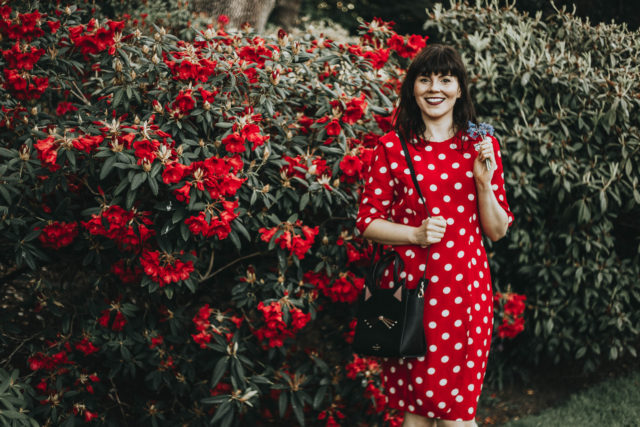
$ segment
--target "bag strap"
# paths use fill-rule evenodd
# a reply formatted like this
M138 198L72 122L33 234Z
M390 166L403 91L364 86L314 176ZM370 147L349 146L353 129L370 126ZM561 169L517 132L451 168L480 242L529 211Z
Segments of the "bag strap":
M408 149L406 142L402 136L398 131L397 134L401 143L403 151L413 182L418 194L424 205L426 210L427 215L430 219L431 216L426 199L423 195L420 188L413 165ZM429 258L431 245L427 245L427 257L425 263L425 269L423 275L423 279L426 277L427 265Z

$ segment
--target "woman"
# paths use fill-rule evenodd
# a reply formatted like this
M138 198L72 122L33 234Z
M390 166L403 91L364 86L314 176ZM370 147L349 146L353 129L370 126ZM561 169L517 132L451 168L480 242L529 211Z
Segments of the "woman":
M467 74L460 56L452 47L434 44L423 49L415 58L409 68L401 89L400 102L395 118L395 131L384 135L375 149L362 196L356 226L364 237L383 244L393 245L404 261L405 270L402 276L410 288L415 286L426 268L430 282L425 294L424 326L428 350L423 358L385 359L383 379L389 406L405 412L404 426L475 426L474 418L485 372L492 332L493 310L491 279L481 232L495 242L504 236L513 219L506 200L502 165L498 141L491 136L477 141L469 139L466 134L469 121L475 121L473 105L469 94ZM431 217L419 199L409 172L398 135L404 136ZM389 265L381 285L388 285L391 269Z

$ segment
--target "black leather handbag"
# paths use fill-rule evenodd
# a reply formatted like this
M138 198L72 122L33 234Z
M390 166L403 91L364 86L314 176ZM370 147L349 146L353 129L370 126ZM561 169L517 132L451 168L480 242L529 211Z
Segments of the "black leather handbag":
M403 260L396 251L382 252L382 245L376 243L369 268L365 277L365 287L358 301L357 320L353 344L354 351L360 355L388 357L419 357L425 355L427 348L423 324L424 296L428 283L426 276L427 268L425 268L423 275L416 287L412 289L406 288L406 280L400 277L404 267ZM426 200L421 192L405 141L400 137L403 150L417 193L427 208ZM392 287L387 289L379 288L383 273L390 263L393 263L393 274ZM378 260L374 262L377 252L379 255ZM427 250L427 260L430 255ZM426 209L428 216L430 210Z

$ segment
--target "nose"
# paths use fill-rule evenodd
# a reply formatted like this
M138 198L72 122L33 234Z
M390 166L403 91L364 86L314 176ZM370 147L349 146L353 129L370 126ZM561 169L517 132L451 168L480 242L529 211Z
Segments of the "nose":
M432 92L437 92L441 90L442 85L440 81L436 79L433 79L430 84L429 87L429 91Z

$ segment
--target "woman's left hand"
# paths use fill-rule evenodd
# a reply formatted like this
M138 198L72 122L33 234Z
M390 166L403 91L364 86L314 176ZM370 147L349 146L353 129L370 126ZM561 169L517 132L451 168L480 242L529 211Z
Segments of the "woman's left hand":
M492 139L486 135L481 143L480 141L478 152L473 165L473 173L474 179L478 182L486 185L490 185L496 165ZM485 159L490 159L491 168L487 170Z

